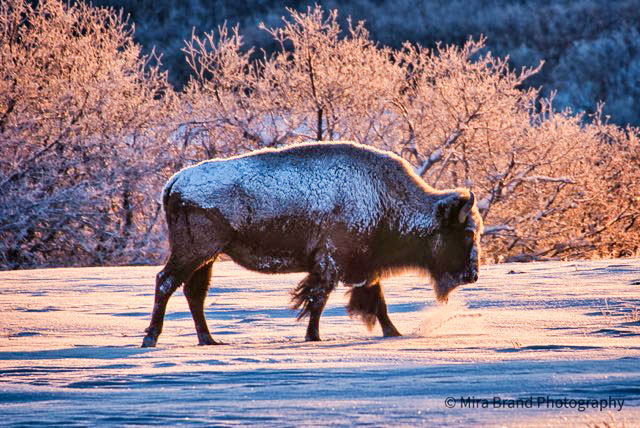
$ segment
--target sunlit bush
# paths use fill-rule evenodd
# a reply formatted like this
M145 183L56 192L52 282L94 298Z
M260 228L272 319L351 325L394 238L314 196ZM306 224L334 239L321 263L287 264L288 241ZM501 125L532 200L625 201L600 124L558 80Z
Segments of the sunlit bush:
M140 47L132 42L131 28L118 12L82 5L68 6L60 0L39 1L37 8L22 0L8 0L0 3L0 267L8 268L51 265L123 263L156 257L152 231L159 215L158 190L172 161L163 123L166 106L172 96L164 75L160 73L152 58L140 56Z
M279 49L264 56L243 48L240 34L223 26L216 32L193 36L183 49L194 74L181 94L173 92L154 57L144 57L132 38L132 29L119 12L78 3L71 6L58 0L45 0L32 7L30 1L10 0L0 3L0 268L63 265L119 264L163 261L166 251L159 194L166 178L182 165L209 158L311 140L352 140L397 152L415 166L416 172L436 188L465 186L473 189L486 224L484 244L488 261L638 255L640 242L640 146L637 129L609 125L600 108L590 117L553 109L553 102L531 89L523 89L524 80L537 74L539 67L511 71L505 59L486 53L483 39L429 49L406 43L399 50L376 45L361 22L340 27L337 12L327 13L317 6L303 13L290 11L279 27L261 27Z
M547 96L557 89L556 105L594 113L598 102L605 101L605 114L611 115L614 123L640 125L639 96L640 82L634 73L640 60L640 8L637 0L598 1L578 0L563 2L544 0L425 0L417 2L413 0L320 0L313 2L298 0L246 0L239 2L223 2L212 0L185 0L180 2L164 0L94 0L93 4L110 5L130 13L136 25L136 39L149 50L155 46L163 53L163 61L170 70L170 79L181 88L190 73L179 50L183 40L188 39L192 29L209 30L226 21L239 24L247 45L272 52L277 45L267 33L259 30L256 23L263 21L270 26L278 26L286 5L302 11L308 4L317 3L326 9L339 8L342 17L351 15L356 19L365 19L373 39L398 49L406 39L432 48L439 41L460 46L471 36L475 39L487 36L486 49L501 57L509 56L509 63L516 69L535 66L544 58L545 66L524 83L525 87L542 87L542 95Z
M303 13L292 11L279 28L265 29L282 48L254 63L250 59L251 51L243 51L241 36L222 27L217 34L194 35L185 50L195 74L184 91L184 144L193 160L236 153L255 148L309 140L351 140L395 151L414 164L417 172L435 187L470 186L477 194L486 225L487 260L524 260L552 258L631 255L637 253L640 237L638 225L640 188L638 130L607 125L598 110L591 124L584 124L583 115L554 111L552 100L541 98L537 90L521 90L523 81L539 69L510 70L505 60L482 53L483 40L469 41L461 47L443 46L430 50L407 44L398 51L373 44L361 22L341 31L335 11L325 15L318 6Z

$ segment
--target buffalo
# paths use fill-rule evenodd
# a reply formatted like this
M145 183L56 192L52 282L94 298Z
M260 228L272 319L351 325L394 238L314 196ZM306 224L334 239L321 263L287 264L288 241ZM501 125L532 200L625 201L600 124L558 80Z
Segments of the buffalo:
M475 204L474 194L466 189L435 190L414 173L409 163L393 153L349 142L299 144L277 149L265 149L226 159L212 159L181 170L167 181L163 193L170 248L169 260L156 277L155 299L150 323L142 347L154 347L161 332L167 303L173 292L182 284L195 325L200 346L216 344L207 326L204 309L213 263L222 252L247 269L267 273L308 272L292 293L292 306L299 309L298 319L309 316L306 341L320 341L319 321L329 295L339 282L349 287L350 298L347 308L350 315L360 317L370 329L379 321L384 337L401 335L388 317L381 280L397 271L418 270L429 274L438 300L445 301L452 290L459 285L476 281L478 276L482 219Z

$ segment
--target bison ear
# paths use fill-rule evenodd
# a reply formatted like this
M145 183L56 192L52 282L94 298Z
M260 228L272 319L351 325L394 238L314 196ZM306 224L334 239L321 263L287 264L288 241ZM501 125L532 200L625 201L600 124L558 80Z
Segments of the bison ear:
M435 210L435 216L439 223L443 225L452 225L465 223L475 202L475 197L472 191L469 197L458 194L447 195L436 203Z

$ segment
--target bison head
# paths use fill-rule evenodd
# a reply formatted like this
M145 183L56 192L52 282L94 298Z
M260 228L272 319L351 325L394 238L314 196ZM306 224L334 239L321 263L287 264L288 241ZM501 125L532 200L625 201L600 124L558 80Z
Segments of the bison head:
M480 241L483 226L482 219L476 206L474 193L466 190L458 190L444 195L434 205L434 217L436 225L431 247L431 253L429 270L432 276L434 287L438 301L444 302L448 301L448 294L459 285L477 281L479 268L479 260L481 252Z

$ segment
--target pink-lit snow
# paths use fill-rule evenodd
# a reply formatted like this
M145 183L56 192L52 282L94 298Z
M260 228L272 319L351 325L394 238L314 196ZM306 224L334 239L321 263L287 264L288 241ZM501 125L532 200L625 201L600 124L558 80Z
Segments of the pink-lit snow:
M636 259L484 265L478 283L457 288L446 307L437 304L426 279L410 275L386 279L384 283L391 320L405 336L383 340L378 326L371 332L345 312L345 287L338 288L332 295L321 321L322 343L304 343L305 322L295 322L295 312L288 309L289 292L304 275L267 275L249 272L230 262L216 262L205 313L214 337L226 345L199 347L188 306L180 290L170 300L165 324L156 349L140 349L153 301L154 277L160 267L76 268L0 272L0 425L50 424L55 425L255 425L289 426L312 425L457 425L560 426L608 423L612 426L638 426L640 417L640 260ZM461 408L460 398L535 401L532 407L509 408L477 405ZM570 407L572 400L604 400L625 399L622 409L580 409ZM538 396L561 400L560 406L537 405Z

